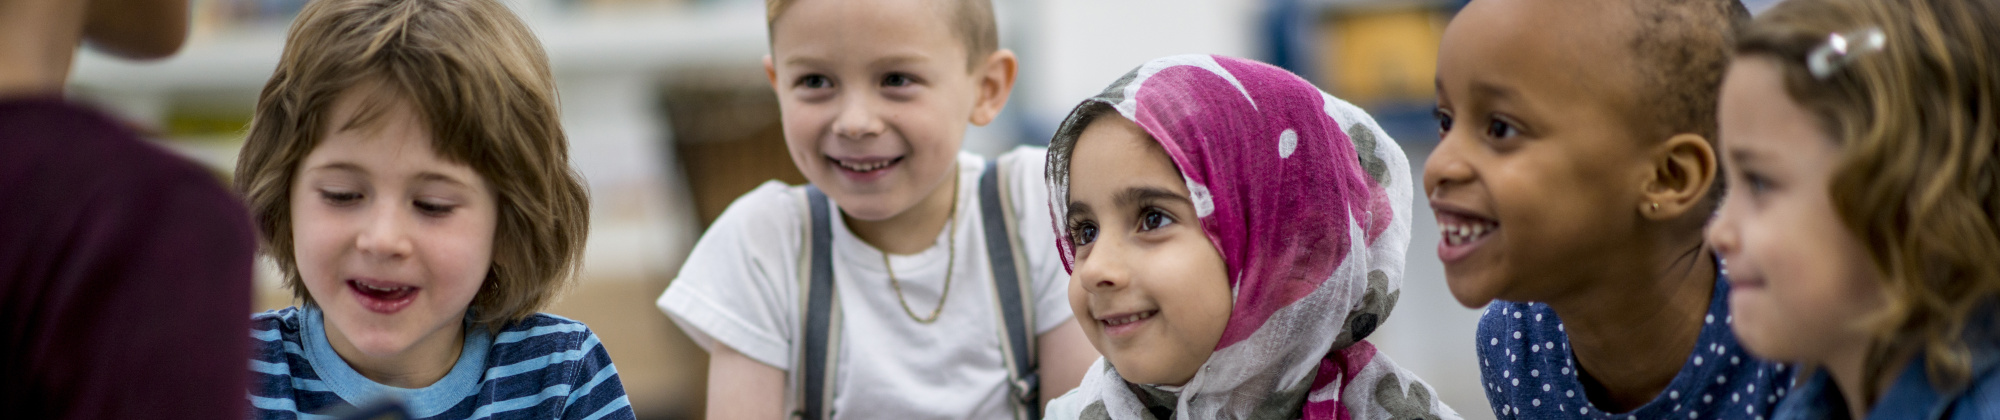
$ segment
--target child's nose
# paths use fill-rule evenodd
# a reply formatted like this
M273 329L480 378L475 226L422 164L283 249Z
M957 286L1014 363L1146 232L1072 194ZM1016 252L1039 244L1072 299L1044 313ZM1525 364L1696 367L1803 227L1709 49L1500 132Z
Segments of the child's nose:
M1426 194L1437 194L1439 188L1448 185L1462 184L1470 181L1474 176L1474 172L1469 164L1465 159L1457 143L1452 141L1447 137L1440 142L1428 157L1424 165L1424 186Z
M837 135L846 139L864 139L880 135L885 129L885 123L880 119L876 109L877 105L874 100L866 95L846 95L842 103L840 112L835 121L834 129Z
M388 258L400 258L408 255L413 248L405 224L406 220L398 210L398 206L390 202L378 202L368 214L356 238L356 247L363 255Z
M1119 247L1101 240L1093 247L1088 256L1079 258L1076 269L1073 275L1088 291L1107 291L1121 289L1130 282L1130 272Z
M1721 208L1705 229L1704 234L1712 249L1717 253L1725 257L1736 252L1739 239L1734 227L1733 217L1730 216L1728 201L1724 201Z

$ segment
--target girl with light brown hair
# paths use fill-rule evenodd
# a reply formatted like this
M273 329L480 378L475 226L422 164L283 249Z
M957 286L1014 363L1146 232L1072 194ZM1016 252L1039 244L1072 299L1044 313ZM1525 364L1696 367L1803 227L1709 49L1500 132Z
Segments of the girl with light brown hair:
M1816 372L1792 391L1773 416L1779 419L1859 418L1888 413L1929 418L2000 419L2000 273L2000 143L2000 7L1985 0L1791 0L1766 12L1740 34L1721 98L1720 135L1730 191L1707 235L1725 260L1732 284L1733 328L1747 348L1759 356L1798 362Z

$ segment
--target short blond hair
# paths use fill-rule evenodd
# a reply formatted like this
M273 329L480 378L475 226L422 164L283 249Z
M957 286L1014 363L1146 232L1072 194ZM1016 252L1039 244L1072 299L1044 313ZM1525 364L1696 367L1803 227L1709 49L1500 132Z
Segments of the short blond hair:
M1838 142L1843 154L1828 187L1832 205L1848 230L1866 249L1888 304L1868 322L1874 334L1866 382L1875 383L1894 366L1888 356L1908 352L1926 355L1926 370L1938 386L1948 389L1969 381L1970 356L1962 332L2000 301L2000 214L2000 116L2000 33L1990 30L2000 19L2000 7L1988 0L1790 0L1763 13L1737 37L1737 55L1774 57L1781 67L1788 96L1816 116L1821 127ZM1847 33L1879 27L1886 41L1882 50L1855 54L1852 63L1821 78L1810 73L1806 57L1834 33Z
M964 44L967 53L968 69L975 69L990 55L999 50L998 26L995 18L991 0L940 0L936 2L951 8L948 14L951 18L951 27ZM767 12L767 33L774 34L776 22L784 11L800 0L765 0Z
M587 192L568 162L567 141L560 125L555 85L542 47L525 24L494 0L318 0L307 3L290 29L281 60L260 95L236 171L235 187L249 205L266 249L284 273L286 287L307 304L315 303L304 286L295 260L290 203L292 185L302 160L317 146L325 129L351 129L381 115L384 103L366 103L354 121L329 121L332 104L344 91L372 82L412 104L430 132L433 150L448 161L469 165L494 188L498 205L492 265L469 310L474 324L491 329L525 318L553 301L576 278L588 229L589 209Z

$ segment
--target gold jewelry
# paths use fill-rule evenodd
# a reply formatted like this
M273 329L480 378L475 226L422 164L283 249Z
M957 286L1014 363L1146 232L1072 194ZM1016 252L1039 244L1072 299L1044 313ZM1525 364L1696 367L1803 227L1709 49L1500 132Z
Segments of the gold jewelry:
M1651 211L1656 212L1658 212L1660 208L1659 204L1656 202L1649 202L1650 207Z
M957 187L958 182L954 178L954 187L952 197L952 206L949 215L946 235L948 244L948 260L944 285L937 305L928 317L919 317L914 313L901 290L899 281L893 273L893 267L890 262L889 255L886 251L881 251L885 270L888 274L891 285L902 308L911 319L921 324L931 324L939 318L948 298L955 264L955 246L956 242L955 233L957 204L958 200Z

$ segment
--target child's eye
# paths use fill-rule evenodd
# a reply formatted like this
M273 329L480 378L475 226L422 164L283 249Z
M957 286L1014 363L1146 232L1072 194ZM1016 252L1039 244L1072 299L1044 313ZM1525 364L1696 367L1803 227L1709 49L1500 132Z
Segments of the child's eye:
M814 74L809 74L800 77L796 85L803 88L810 89L820 89L832 87L832 80L824 75Z
M1140 231L1149 231L1165 227L1174 223L1172 217L1157 209L1150 208L1140 215Z
M359 201L362 197L361 193L322 190L320 193L323 199L328 203L337 206L345 206Z
M1519 130L1514 125L1499 119L1494 119L1490 121L1486 133L1490 138L1497 139L1503 139L1510 138L1519 134Z
M910 75L899 73L892 73L883 77L882 82L882 86L889 87L903 87L915 84L915 80Z
M1098 232L1097 227L1092 222L1072 222L1072 226L1068 230L1068 234L1072 247L1080 247L1092 243L1096 239Z
M1760 174L1746 171L1742 174L1744 187L1748 190L1753 198L1760 197L1771 190L1774 187L1768 178Z
M1435 119L1438 125L1439 132L1441 137L1446 133L1448 133L1452 127L1453 121L1453 117L1441 108L1435 108L1432 113L1433 118Z
M430 203L420 200L416 200L411 203L422 213L433 216L440 216L447 215L456 208L456 206L445 204Z

